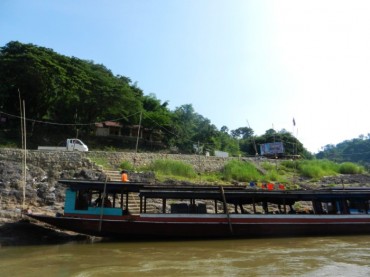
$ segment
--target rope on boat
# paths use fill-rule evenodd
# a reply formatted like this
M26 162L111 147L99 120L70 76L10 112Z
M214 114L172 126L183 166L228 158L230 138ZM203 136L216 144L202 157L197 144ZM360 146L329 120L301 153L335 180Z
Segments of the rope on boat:
M103 214L103 210L105 202L106 189L106 185L108 180L108 176L107 175L104 183L104 187L103 194L101 197L102 198L101 205L100 213L99 228L99 232L101 232L102 226Z
M227 206L226 199L224 191L223 186L220 186L220 190L222 195L224 210L226 212L227 216L228 222L230 233L232 236L233 234L233 230L230 216Z

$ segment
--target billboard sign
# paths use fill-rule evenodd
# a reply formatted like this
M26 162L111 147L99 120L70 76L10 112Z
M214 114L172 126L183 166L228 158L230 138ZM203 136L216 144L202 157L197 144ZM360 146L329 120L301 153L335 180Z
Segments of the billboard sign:
M268 143L262 144L260 145L260 149L261 155L272 155L284 153L284 147L282 142L276 142L272 143Z

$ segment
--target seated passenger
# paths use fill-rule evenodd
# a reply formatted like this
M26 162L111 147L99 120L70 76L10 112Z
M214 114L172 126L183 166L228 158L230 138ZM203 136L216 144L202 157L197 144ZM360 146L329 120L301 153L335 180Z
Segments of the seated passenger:
M121 171L121 181L124 182L129 182L128 177L128 172L126 170L122 170L124 171Z
M112 207L112 204L108 197L106 196L104 199L104 207ZM101 207L102 203L102 198L100 197L98 198L94 201L94 206L97 207Z
M108 207L111 208L112 206L112 204L108 197L106 196L104 199L104 207Z
M86 210L88 208L89 204L89 196L88 192L79 191L78 196L76 202L76 209L82 210Z
M97 198L94 202L94 206L96 207L100 207L102 202L102 200L100 196L99 198Z

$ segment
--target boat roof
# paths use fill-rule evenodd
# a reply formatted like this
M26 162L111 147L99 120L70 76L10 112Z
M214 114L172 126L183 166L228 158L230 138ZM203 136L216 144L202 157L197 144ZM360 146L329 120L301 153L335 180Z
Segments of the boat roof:
M66 185L74 190L90 189L95 190L103 190L105 188L108 193L137 192L141 196L146 198L183 199L223 200L223 194L228 203L250 203L257 202L288 203L298 201L309 201L316 200L329 202L335 200L341 199L360 200L370 200L370 188L327 188L312 190L269 190L254 188L247 186L222 186L222 191L220 186L212 185L158 185L145 182L128 182L124 183L115 181L107 181L109 182L90 180L81 180L73 179L71 180L59 180L59 183Z
M106 186L106 191L113 192L120 192L124 191L133 192L139 192L141 189L150 184L151 183L145 182L125 182L125 183L117 181L110 181L104 182L106 181L92 180L70 179L62 179L58 181L58 182L69 187L74 190L90 189L95 190L103 190Z

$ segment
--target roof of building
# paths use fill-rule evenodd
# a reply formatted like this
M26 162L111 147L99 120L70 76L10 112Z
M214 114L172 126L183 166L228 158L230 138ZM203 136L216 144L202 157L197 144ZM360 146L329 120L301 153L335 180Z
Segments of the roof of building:
M98 127L102 128L105 127L122 127L122 125L118 122L108 121L103 122L95 123L95 126Z

